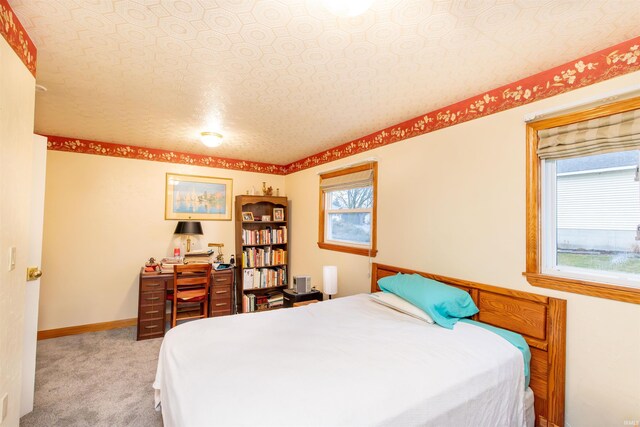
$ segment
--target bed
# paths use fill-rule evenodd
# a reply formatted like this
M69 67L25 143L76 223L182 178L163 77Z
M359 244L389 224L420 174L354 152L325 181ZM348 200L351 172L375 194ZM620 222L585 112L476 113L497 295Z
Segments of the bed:
M423 273L418 274L467 290L480 310L475 320L517 332L526 338L532 353L530 389L524 385L522 353L498 335L470 324L457 324L453 330L430 325L375 303L366 293L291 309L202 320L181 325L166 335L161 348L155 383L156 403L161 407L165 426L234 425L346 425L496 425L530 426L534 424L542 426L563 425L564 403L564 336L565 302L552 298ZM377 280L398 273L416 273L411 270L373 264L371 291L378 291Z

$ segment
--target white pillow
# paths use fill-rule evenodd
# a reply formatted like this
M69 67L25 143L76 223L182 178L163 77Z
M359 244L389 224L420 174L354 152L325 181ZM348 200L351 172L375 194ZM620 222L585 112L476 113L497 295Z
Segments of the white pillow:
M430 324L434 324L434 320L424 311L403 299L394 294L386 292L379 292L370 294L372 300L378 303L413 317L424 321Z

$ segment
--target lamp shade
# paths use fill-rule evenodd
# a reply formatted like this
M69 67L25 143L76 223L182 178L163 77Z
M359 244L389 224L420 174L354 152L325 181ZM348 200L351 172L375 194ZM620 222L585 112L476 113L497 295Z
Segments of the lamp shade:
M333 295L337 294L338 288L338 275L337 266L323 266L323 292L328 295Z
M200 221L178 221L174 234L198 235L202 235L203 233L202 227Z

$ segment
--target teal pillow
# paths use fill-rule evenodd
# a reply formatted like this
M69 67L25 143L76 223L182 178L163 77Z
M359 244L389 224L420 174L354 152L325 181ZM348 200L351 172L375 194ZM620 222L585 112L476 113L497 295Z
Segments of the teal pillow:
M462 290L416 274L405 274L399 273L394 276L389 276L378 280L378 285L383 291L392 293L404 299L424 311L431 316L435 323L451 330L459 319L472 316L479 312L469 293Z

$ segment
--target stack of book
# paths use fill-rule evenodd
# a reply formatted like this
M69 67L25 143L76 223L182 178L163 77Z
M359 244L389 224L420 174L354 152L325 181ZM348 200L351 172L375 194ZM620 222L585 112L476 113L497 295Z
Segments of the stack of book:
M256 303L256 311L264 310L268 308L269 308L269 304L268 299L266 295L258 295L260 296L256 296L255 305Z
M183 264L182 259L179 257L171 257L167 258L163 258L160 265L161 267L161 273L169 273L173 274L175 265L179 265Z
M283 305L283 293L278 291L275 291L267 293L268 303L269 308L278 307L284 306Z
M185 264L204 263L211 263L212 259L211 259L214 252L213 249L203 250L193 251L186 253L184 259Z

